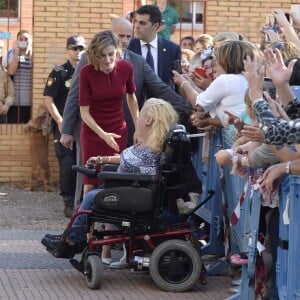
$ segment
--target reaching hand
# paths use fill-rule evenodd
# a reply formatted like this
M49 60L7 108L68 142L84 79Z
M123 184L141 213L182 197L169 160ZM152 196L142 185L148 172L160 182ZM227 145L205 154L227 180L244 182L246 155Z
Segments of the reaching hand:
M266 100L269 104L273 114L276 118L280 118L286 120L290 120L290 119L287 115L282 106L277 100L272 99L268 93L266 92L263 93Z
M186 75L187 76L179 74L177 71L174 70L172 71L174 75L173 79L174 83L181 87L182 83L186 81L189 81L190 80L188 76Z
M119 145L116 143L115 138L119 138L122 136L112 133L106 133L104 137L101 138L108 144L106 145L108 145L114 150L117 152L121 151L120 150Z
M258 68L258 62L256 57L255 56L253 60L247 55L246 59L244 61L244 68L245 72L243 72L244 76L245 76L248 82L250 91L249 92L250 99L252 103L256 101L257 99L262 98L263 88L264 67L262 66Z
M244 125L243 129L241 131L242 136L246 138L251 141L262 142L264 142L264 136L260 129L258 127L249 125Z
M285 15L284 11L283 11L279 9L275 9L277 10L272 10L271 12L280 27L288 26L290 24Z
M263 192L270 195L271 194L275 191L275 189L279 183L281 178L285 173L285 169L282 162L271 166L265 171L260 181L260 185Z
M230 124L235 126L235 127L239 132L242 129L244 124L242 120L241 119L230 112L228 111L224 111L224 113L228 115L228 117L226 122L229 126Z
M193 74L193 80L197 87L199 87L203 89L205 89L209 86L212 81L212 78L210 77L204 77L199 74L195 72Z
M295 59L291 60L286 68L281 53L278 48L273 51L272 49L267 49L264 53L265 66L275 86L279 86L281 85L289 82L293 70L294 64L295 64L297 60Z

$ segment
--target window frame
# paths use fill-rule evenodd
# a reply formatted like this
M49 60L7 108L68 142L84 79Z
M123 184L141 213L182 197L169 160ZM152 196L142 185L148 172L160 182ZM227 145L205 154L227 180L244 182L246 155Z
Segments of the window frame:
M20 22L20 4L21 6L20 0L17 0L18 9L17 16L18 17L13 17L5 15L7 16L3 17L5 16L1 17L0 15L0 24L7 24L8 20L13 23L17 23ZM6 2L11 1L13 0L6 0ZM6 10L7 12L7 8L2 11Z
M177 28L181 28L185 30L189 30L193 28L194 29L199 30L203 30L204 28L205 17L206 1L204 0L192 0L188 1L182 0L178 1L174 0L175 1L182 7L182 4L185 3L191 4L191 10L188 12L192 14L192 18L191 22L182 22L181 20L180 11L179 14L179 23L177 26ZM202 23L196 23L197 5L198 4L202 5ZM169 2L171 2L170 4L173 8L172 1Z

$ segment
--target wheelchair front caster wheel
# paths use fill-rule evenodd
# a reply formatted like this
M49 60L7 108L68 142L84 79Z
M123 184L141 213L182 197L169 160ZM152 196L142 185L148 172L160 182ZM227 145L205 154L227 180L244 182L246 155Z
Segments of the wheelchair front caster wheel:
M103 279L104 271L104 267L102 262L99 256L95 255L91 255L89 256L88 256L84 263L84 275L86 280L87 286L91 289L99 289L102 283Z
M163 290L173 292L182 292L190 289L198 282L201 271L201 262L199 254L191 244L183 240L173 239L174 240L169 240L162 243L155 248L150 259L150 275L157 286Z

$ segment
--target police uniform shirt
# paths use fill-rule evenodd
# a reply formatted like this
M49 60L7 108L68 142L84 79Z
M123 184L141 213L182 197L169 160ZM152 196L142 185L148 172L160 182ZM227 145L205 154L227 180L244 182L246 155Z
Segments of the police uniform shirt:
M49 75L45 86L43 95L52 97L55 105L60 113L62 116L66 100L71 84L71 79L74 72L73 67L68 60L66 63L60 66L54 68Z

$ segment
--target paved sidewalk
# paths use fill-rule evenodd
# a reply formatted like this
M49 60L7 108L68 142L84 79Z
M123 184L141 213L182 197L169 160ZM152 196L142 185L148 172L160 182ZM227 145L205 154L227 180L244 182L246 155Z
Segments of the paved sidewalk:
M122 300L190 300L223 300L230 296L229 292L231 279L227 276L208 277L208 285L197 284L192 291L175 294L161 291L154 283L149 274L132 274L129 269L121 270L114 270L106 269L102 286L100 290L91 290L86 286L84 277L69 264L68 260L55 258L45 250L40 241L46 232L59 233L68 220L63 216L61 199L54 193L29 192L0 185L0 235L0 300L21 300L66 299L75 300L79 299Z
M103 284L100 290L94 291L87 288L84 277L69 264L68 260L62 259L57 259L51 256L40 243L41 238L45 232L37 231L27 231L5 230L0 232L0 299L26 299L30 300L35 299L39 300L44 299L108 299L115 300L168 299L173 300L190 299L213 300L224 299L230 295L227 293L230 283L229 277L221 276L208 278L208 284L204 286L199 283L192 292L174 294L161 291L153 282L149 274L133 274L128 270L114 270L106 269Z

